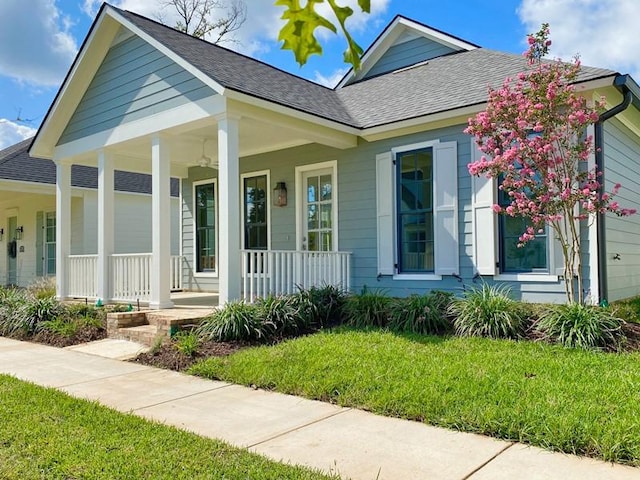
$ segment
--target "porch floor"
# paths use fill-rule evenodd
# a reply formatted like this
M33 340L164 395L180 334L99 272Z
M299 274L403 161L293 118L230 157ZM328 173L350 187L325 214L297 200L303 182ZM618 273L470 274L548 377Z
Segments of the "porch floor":
M214 292L195 292L184 291L180 292L171 292L171 300L174 304L174 308L162 310L165 313L176 309L180 310L185 309L207 309L212 311L219 305L218 293Z

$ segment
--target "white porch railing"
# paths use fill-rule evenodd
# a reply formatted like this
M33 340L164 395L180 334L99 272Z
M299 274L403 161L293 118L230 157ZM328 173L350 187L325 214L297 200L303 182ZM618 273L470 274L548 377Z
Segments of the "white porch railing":
M134 301L139 300L145 302L150 300L150 278L152 254L148 253L141 254L115 254L110 257L110 269L112 300L123 301ZM81 298L97 298L97 273L98 255L74 255L69 257L69 296ZM170 272L170 289L175 290L182 289L182 256L171 256Z
M68 258L69 277L68 282L69 296L80 298L97 298L97 277L98 255L73 255Z
M300 288L321 287L325 285L332 285L341 287L346 290L350 290L351 264L351 252L282 251L266 250L242 250L243 294L245 301L252 301L256 298L272 295L279 295L295 293Z

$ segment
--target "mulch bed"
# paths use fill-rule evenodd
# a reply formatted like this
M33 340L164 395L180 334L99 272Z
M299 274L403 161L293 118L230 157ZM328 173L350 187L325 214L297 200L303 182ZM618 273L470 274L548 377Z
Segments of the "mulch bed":
M624 323L623 326L623 330L627 338L626 344L624 345L623 350L629 352L636 351L640 351L640 324L634 323Z
M221 342L205 341L200 344L194 356L188 356L180 352L172 341L166 341L160 346L147 353L142 353L130 361L155 367L177 371L184 371L198 361L211 357L220 357L229 355L243 348L247 348L250 344L242 342Z
M15 335L15 339L43 344L60 348L90 342L107 338L107 333L105 328L92 326L85 326L79 328L77 332L72 336L64 336L45 330L32 335Z

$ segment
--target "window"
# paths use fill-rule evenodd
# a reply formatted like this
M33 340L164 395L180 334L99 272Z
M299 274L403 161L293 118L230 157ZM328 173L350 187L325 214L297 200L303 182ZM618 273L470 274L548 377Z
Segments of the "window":
M260 175L244 177L243 183L244 229L244 248L254 250L266 250L268 247L268 217L267 217L269 205L268 194L268 181L266 173Z
M194 205L195 227L195 255L196 271L212 273L216 271L217 266L216 261L216 212L215 189L215 182L207 181L194 184Z
M44 255L44 271L45 275L55 275L56 271L56 216L55 212L47 212L45 215L45 232Z
M433 199L433 149L430 147L417 150L396 153L396 176L398 247L398 273L434 272L434 222Z
M526 222L524 218L505 215L499 215L500 255L499 263L501 272L508 273L549 272L548 236L546 231L536 234L536 239L529 241L524 247L518 247L519 238L526 229ZM506 194L499 188L498 193L498 202L500 206L505 207L510 203Z

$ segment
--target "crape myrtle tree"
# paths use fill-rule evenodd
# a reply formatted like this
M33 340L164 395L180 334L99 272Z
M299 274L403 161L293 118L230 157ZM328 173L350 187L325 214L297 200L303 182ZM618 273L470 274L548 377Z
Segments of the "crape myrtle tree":
M599 180L602 174L595 168L588 169L588 160L594 152L593 137L587 134L587 127L597 121L605 106L604 99L592 102L577 93L573 84L581 68L578 56L571 62L551 61L545 60L550 45L548 24L543 24L538 32L528 36L529 49L524 53L529 66L514 79L508 77L500 88L489 90L486 110L469 119L466 133L473 135L480 151L485 155L468 165L469 174L497 179L506 203L492 206L496 213L525 219L526 228L518 239L520 248L548 228L561 246L564 260L564 282L568 303L584 302L580 222L593 222L597 214L607 212L622 216L633 214L635 210L620 207L614 198L620 188L618 183L609 193L601 193Z

